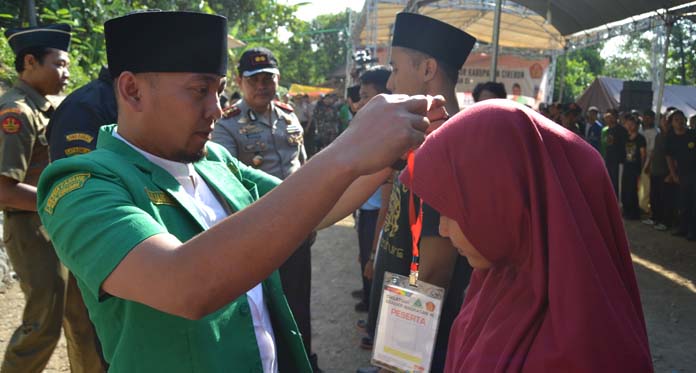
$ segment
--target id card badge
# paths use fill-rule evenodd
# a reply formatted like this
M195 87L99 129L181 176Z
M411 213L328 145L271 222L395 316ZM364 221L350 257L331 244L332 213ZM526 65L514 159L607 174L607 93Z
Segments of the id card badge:
M440 287L419 281L417 287L409 285L409 277L386 272L384 281L372 358L372 364L395 372L429 372L431 364L445 290Z

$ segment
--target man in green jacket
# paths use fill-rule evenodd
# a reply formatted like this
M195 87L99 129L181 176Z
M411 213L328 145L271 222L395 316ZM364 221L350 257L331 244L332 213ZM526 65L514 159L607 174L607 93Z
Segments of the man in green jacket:
M324 227L347 215L364 201L390 173L386 166L423 141L429 118L441 117L443 100L380 96L367 105L346 134L283 182L237 161L226 150L208 141L215 121L222 115L218 97L225 88L227 19L218 16L185 12L141 12L110 20L105 25L108 65L115 82L119 124L102 127L95 152L55 162L45 170L38 185L38 210L60 258L75 275L100 338L111 372L262 372L309 372L310 368L302 342L282 292L276 270L313 229ZM307 197L307 185L314 185Z

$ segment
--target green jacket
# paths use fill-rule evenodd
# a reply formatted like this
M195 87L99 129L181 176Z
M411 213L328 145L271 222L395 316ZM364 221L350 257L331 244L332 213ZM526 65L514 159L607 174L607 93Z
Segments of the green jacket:
M95 152L56 161L47 168L40 178L38 189L38 208L42 221L51 237L59 257L76 277L112 372L262 372L249 304L245 295L200 320L189 320L159 311L142 304L104 294L100 289L103 282L133 247L152 235L168 232L184 242L204 230L204 226L193 213L183 189L170 174L112 135L116 125L102 127ZM243 165L220 146L209 142L206 159L194 163L194 167L211 188L234 212L243 209L278 184L278 179ZM273 323L279 367L282 372L311 372L297 327L283 293L278 273L274 272L263 284L264 296Z

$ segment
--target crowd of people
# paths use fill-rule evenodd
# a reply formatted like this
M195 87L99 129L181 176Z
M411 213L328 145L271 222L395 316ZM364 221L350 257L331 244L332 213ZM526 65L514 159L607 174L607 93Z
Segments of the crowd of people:
M321 372L311 339L311 247L318 231L355 212L362 288L352 293L358 300L354 310L367 314L356 326L365 333L359 347L373 350L386 327L380 314L386 277L407 279L409 292L425 286L441 289L441 307L426 305L438 322L432 340L411 340L416 350L428 352L427 366L415 364L413 370L441 372L566 371L652 371L646 328L618 202L619 195L626 219L641 218L638 187L642 174L651 174L650 220L658 230L678 226L677 233L695 239L696 139L681 111L669 109L657 132L651 112L621 114L589 108L585 121L577 105L552 105L539 113L507 98L504 85L489 81L474 89L475 105L460 112L455 91L459 73L477 39L438 19L402 12L395 17L389 66L372 66L361 74L346 103L331 93L312 104L307 96L294 96L292 104L276 99L282 65L270 50L260 47L246 49L237 62L235 82L241 93L221 107L220 100L227 83L227 18L203 13L147 11L117 17L104 23L107 62L99 77L54 106L45 96L60 93L69 77L70 26L59 25L10 30L5 34L16 55L17 85L0 99L0 198L5 214L5 241L27 301L22 323L10 339L0 372L40 372L46 365L65 325L71 370L89 372L226 372L230 371ZM382 361L359 372L395 368L396 361ZM679 205L669 198L679 189Z
M540 109L543 114L583 138L602 155L616 195L621 204L624 219L639 220L659 231L670 231L673 235L682 236L691 241L696 240L696 219L695 210L696 192L693 185L696 174L696 145L695 128L689 126L686 115L679 108L669 107L662 112L657 123L655 112L649 109L643 111L633 110L621 112L610 108L603 113L595 106L590 106L583 117L580 107L575 104L564 105L554 104Z

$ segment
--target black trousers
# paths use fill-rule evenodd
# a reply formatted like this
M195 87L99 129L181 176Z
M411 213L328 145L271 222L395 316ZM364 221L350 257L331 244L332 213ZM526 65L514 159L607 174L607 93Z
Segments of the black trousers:
M696 181L691 178L682 178L680 175L679 192L679 201L678 205L679 221L679 231L687 234L691 236L696 236Z
M662 195L664 200L664 214L663 218L664 220L663 224L669 227L674 227L677 223L678 211L679 189L679 185L674 183L664 183L663 186L664 190Z
M605 162L610 179L614 188L615 194L618 199L619 193L619 166L620 162L612 160L607 160Z
M358 217L358 233L359 249L360 275L362 279L363 296L362 301L369 306L371 285L371 281L363 276L366 264L370 257L376 231L376 225L379 209L369 210L360 209Z
M665 184L664 180L667 175L651 175L650 182L650 197L649 195L651 210L651 219L657 224L665 224L665 198L664 194L665 188Z
M303 340L308 355L312 354L311 343L311 316L310 307L311 285L311 248L316 238L316 234L314 231L286 261L279 269L283 289Z
M632 164L626 163L624 167L624 171L622 177L621 200L622 198L623 210L624 216L629 219L636 219L640 218L640 210L638 196L638 181L641 171L640 166L636 167Z

